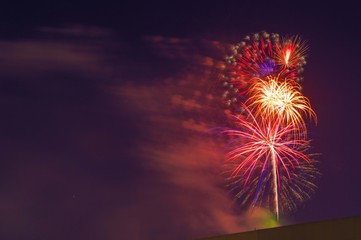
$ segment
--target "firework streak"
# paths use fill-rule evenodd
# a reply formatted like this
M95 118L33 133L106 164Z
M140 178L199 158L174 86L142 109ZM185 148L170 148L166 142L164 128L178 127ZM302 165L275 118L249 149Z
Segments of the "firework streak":
M224 131L230 139L230 149L226 155L227 159L227 165L231 167L228 176L232 191L244 206L250 207L259 206L270 208L279 220L279 213L295 209L299 203L309 198L316 187L312 182L317 172L313 161L308 153L309 143L305 119L312 120L316 123L317 119L308 99L302 95L300 83L303 79L300 75L303 71L303 67L306 63L305 58L307 51L307 46L298 36L282 38L277 34L270 34L262 32L245 37L244 41L232 46L230 55L226 56L227 68L222 78L223 86L227 88L222 97L230 112L233 127Z

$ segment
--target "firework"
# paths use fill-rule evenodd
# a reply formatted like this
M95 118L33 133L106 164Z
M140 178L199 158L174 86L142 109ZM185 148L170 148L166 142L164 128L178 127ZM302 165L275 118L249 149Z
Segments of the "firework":
M299 37L280 38L279 34L269 34L265 32L256 33L251 36L246 36L243 41L231 47L231 54L225 58L229 66L225 81L229 81L237 86L237 88L246 91L250 84L252 84L253 78L264 78L268 76L278 76L283 79L287 79L299 82L303 79L300 75L303 71L303 67L306 63L305 58L308 49L306 43Z
M298 89L300 88L298 83L285 80L281 83L277 78L271 77L267 77L266 80L257 79L250 88L249 93L250 98L246 101L249 103L249 107L253 108L256 115L265 119L280 118L282 123L286 125L291 124L295 126L295 130L298 131L295 136L306 136L306 125L303 116L307 116L315 121L317 120L316 114L312 109L309 100L304 96L301 93Z
M224 131L231 139L230 144L231 148L226 155L227 163L231 168L228 178L231 182L232 190L244 205L249 206L259 205L273 209L278 220L280 211L284 212L295 208L299 202L309 198L316 187L312 182L318 173L308 152L310 142L307 137L306 117L317 122L317 118L308 99L302 95L300 83L302 79L303 66L306 64L305 55L308 49L304 41L298 36L282 38L277 34L270 34L262 32L248 36L242 41L231 48L231 54L225 58L228 66L222 79L223 85L228 88L222 96L233 114L232 128Z
M236 193L237 197L242 198L243 204L260 205L274 209L278 220L279 214L279 203L281 199L286 205L283 210L289 209L293 209L297 203L309 198L308 193L313 191L316 186L306 179L304 174L299 173L315 174L315 170L309 157L305 152L309 147L309 141L302 139L294 139L292 133L297 129L297 125L290 123L287 125L281 124L281 119L264 119L260 121L245 107L248 114L248 118L240 118L235 116L237 129L226 130L225 133L232 137L232 149L227 154L227 158L232 167L230 178L235 189L242 189ZM269 198L267 191L271 191L273 197Z

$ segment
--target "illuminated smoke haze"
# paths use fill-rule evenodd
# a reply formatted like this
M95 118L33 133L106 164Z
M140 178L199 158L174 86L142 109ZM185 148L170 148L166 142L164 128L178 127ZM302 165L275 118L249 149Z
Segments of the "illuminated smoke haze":
M42 28L33 33L36 37L0 42L2 66L1 73L2 142L5 150L2 155L5 165L1 174L5 184L1 189L0 220L4 235L13 239L36 238L67 239L155 239L186 239L237 232L264 227L271 215L265 210L257 209L250 213L241 212L225 188L222 172L223 154L223 142L216 133L223 111L219 103L215 83L218 69L223 65L216 59L223 51L219 43L211 41L198 42L186 39L155 37L147 37L136 43L117 40L111 30L77 26L69 28Z

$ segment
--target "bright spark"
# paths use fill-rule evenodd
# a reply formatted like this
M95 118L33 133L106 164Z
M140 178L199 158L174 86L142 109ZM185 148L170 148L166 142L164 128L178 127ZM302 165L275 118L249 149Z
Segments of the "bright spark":
M289 60L291 54L291 50L289 49L287 49L285 53L285 54L284 58L286 66L288 66Z

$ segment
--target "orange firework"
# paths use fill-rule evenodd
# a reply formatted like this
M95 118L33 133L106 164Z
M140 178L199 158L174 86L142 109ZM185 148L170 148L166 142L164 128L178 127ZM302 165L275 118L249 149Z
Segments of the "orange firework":
M299 92L300 87L298 83L285 80L281 82L277 77L267 77L266 80L258 79L254 79L254 84L250 87L249 94L250 96L248 100L249 107L255 110L255 115L264 118L270 119L281 118L284 124L291 124L296 127L296 130L300 133L299 136L305 135L306 131L306 126L302 115L306 115L317 122L317 118L315 113L312 109L309 100Z

